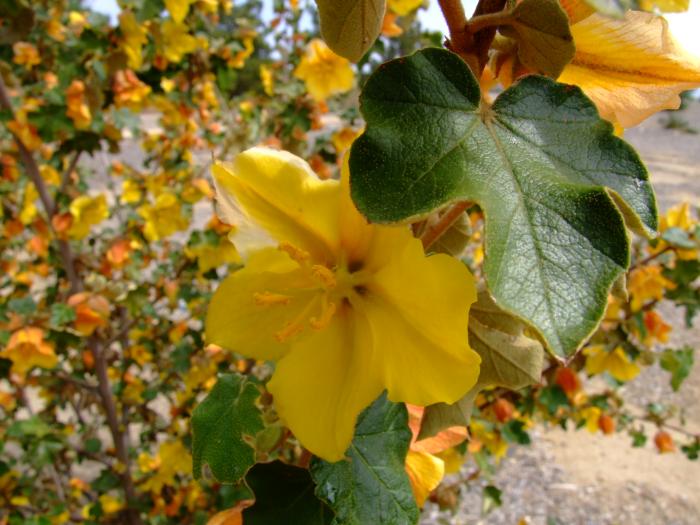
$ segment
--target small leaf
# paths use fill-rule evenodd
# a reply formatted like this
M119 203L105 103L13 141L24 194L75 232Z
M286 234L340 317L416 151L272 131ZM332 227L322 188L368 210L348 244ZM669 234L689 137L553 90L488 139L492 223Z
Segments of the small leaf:
M678 350L667 349L662 354L659 361L661 368L671 373L671 385L674 391L678 390L683 382L689 375L694 362L694 349L690 347L686 347Z
M665 230L661 236L662 239L672 246L684 249L693 249L697 247L696 243L690 239L689 233L680 228L672 227Z
M372 45L380 33L386 5L386 0L316 0L320 16L322 37L330 48L337 54L355 62L359 61L365 53Z
M51 306L51 311L50 324L54 327L62 327L70 323L76 319L76 313L74 308L63 303L56 303Z
M374 222L412 221L450 203L463 200L476 201L486 213L484 273L490 290L501 307L524 319L541 333L549 348L558 355L570 355L596 329L603 315L610 287L629 264L629 246L622 215L607 191L618 193L649 231L656 229L656 203L646 170L631 146L613 135L611 125L601 120L593 104L576 87L561 85L543 77L528 76L501 94L491 108L482 101L478 84L464 62L456 55L445 50L429 49L384 64L365 84L360 105L368 127L352 146L350 160L352 197L359 210Z
M496 508L500 507L502 504L502 491L493 485L487 485L483 490L482 512L484 515L489 513Z
M283 463L277 460L271 463L255 465L246 476L246 482L255 495L255 501L254 505L244 510L242 523L246 525L277 525L283 523L287 525L326 525L332 523L333 513L329 507L314 495L315 486L308 470Z
M482 358L479 380L474 387L458 403L451 405L441 403L427 407L422 422L419 439L423 439L451 426L466 426L469 422L475 398L480 391L491 386L501 386L514 390L539 382L544 360L544 348L538 340L527 335L527 325L516 317L499 308L487 292L483 291L478 294L477 302L470 308L469 333L469 344Z
M347 452L348 459L331 464L316 458L311 463L311 474L317 485L316 494L325 501L337 513L333 525L363 525L372 523L403 524L409 525L418 521L419 513L404 466L412 432L407 427L408 418L405 405L390 402L385 393L359 415L354 440Z
M252 437L263 428L260 412L255 403L260 393L254 384L237 374L227 374L219 377L218 381L206 398L195 409L192 416L193 442L192 448L193 458L193 470L195 479L201 479L204 465L208 465L215 479L223 483L234 483L243 478L248 470L255 463L255 452L253 447L246 442L245 437Z
M575 48L569 25L569 19L557 0L522 0L512 11L513 19L509 25L500 27L500 32L506 36L518 40L518 57L524 65L537 72L554 78L558 77L564 68L574 56Z

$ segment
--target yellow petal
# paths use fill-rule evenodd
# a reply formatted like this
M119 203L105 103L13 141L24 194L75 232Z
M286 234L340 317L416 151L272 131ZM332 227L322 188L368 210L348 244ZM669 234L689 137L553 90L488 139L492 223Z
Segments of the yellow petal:
M578 85L596 104L602 117L626 127L633 126L660 110L678 108L680 104L679 93L700 86L700 60L682 50L671 37L667 22L662 18L650 13L630 11L620 20L594 14L572 25L571 29L576 47L575 57L559 78L560 82Z
M372 349L366 319L346 309L341 309L326 328L300 340L285 357L278 362L272 378L268 384L268 390L273 394L276 408L280 416L306 448L323 459L333 462L342 459L353 438L355 424L358 414L379 395L383 388L372 367Z
M607 361L607 370L613 377L619 381L629 381L638 375L640 371L639 367L633 362L629 358L622 348L618 346L609 355Z
M217 163L213 168L220 214L223 221L236 226L237 230L234 239L240 253L271 244L272 239L278 242L287 242L310 253L316 262L331 262L339 244L337 219L340 194L338 181L320 181L306 162L289 153L265 148L253 148L238 155L232 164ZM265 235L260 228L270 234Z
M442 459L427 453L409 450L406 458L405 469L408 475L414 496L419 507L423 506L431 491L435 489L440 483L445 473L445 465Z
M470 305L476 300L475 280L462 263L446 255L425 256L420 241L412 237L409 231L396 228L382 228L374 239L377 247L370 252L376 256L381 246L390 258L373 277L367 287L368 291L358 301L357 308L365 312L370 322L378 361L390 399L425 406L438 402L455 403L475 384L479 374L480 357L468 345L467 330ZM391 242L382 243L383 230L392 230Z
M290 321L300 317L313 298L313 293L298 290L304 285L299 280L298 265L284 252L273 249L266 249L252 255L246 267L228 276L217 289L208 308L205 329L207 343L211 343L253 358L268 360L277 360L287 352L289 344L278 340L276 336ZM276 297L281 300L260 300L266 296L272 298Z

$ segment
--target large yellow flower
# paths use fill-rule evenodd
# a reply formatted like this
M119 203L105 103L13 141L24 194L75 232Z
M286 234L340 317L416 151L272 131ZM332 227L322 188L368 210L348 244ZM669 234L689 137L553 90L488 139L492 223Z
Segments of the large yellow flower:
M438 402L455 403L477 380L480 359L467 343L468 308L476 299L474 279L462 263L445 255L425 256L420 241L413 237L408 228L369 225L357 211L349 197L346 163L342 182L318 179L307 163L288 153L255 147L239 155L231 165L217 164L214 168L218 200L225 222L236 223L236 246L249 257L245 268L230 275L220 286L210 304L206 324L207 341L254 358L278 362L268 386L279 414L305 447L327 461L341 460L352 439L357 415L386 388L390 399L423 406Z

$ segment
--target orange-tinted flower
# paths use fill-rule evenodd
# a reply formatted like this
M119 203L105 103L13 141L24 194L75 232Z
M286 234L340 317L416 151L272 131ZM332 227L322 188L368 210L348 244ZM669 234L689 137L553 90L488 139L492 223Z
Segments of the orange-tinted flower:
M647 334L643 341L644 345L651 346L656 341L663 343L667 342L672 328L669 324L665 323L664 318L655 311L651 310L644 313L644 324Z
M23 65L30 69L39 64L40 60L39 54L37 48L31 43L19 41L13 44L13 54L14 52L13 62L19 65Z
M84 129L88 127L92 121L92 117L90 109L86 102L85 95L85 84L80 80L74 79L66 91L67 115L73 122L77 129Z
M12 372L22 377L26 376L27 372L34 366L49 369L57 365L57 357L52 344L44 340L44 333L42 329L35 327L27 327L15 331L11 336L6 346L0 353L0 357L11 360L12 362Z
M654 265L652 266L643 266L632 271L629 277L628 285L628 289L631 299L631 307L634 312L639 311L648 300L661 300L666 289L676 289L676 284L662 276L662 266Z
M91 335L98 327L106 326L110 312L109 302L104 297L86 292L83 292L72 295L68 300L68 305L75 309L76 317L74 324L75 330L81 334L87 336Z
M673 439L669 433L665 431L661 430L656 434L654 438L654 442L657 448L660 453L670 453L675 452L676 448Z
M135 111L140 110L147 97L151 91L151 87L140 81L133 71L127 69L118 71L114 77L113 86L115 106L120 107L127 107Z

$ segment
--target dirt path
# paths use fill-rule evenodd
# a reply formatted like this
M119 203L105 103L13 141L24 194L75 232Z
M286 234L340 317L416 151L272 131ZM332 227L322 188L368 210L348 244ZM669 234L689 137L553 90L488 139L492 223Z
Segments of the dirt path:
M481 488L486 482L469 485L456 514L440 512L428 504L423 524L468 525L515 525L524 517L530 525L697 525L700 521L700 461L690 462L681 454L658 455L651 440L644 448L632 448L630 438L624 433L607 437L582 431L569 431L553 428L539 430L533 437L533 446L515 448L502 463L492 482L503 491L503 505L486 516L481 515ZM700 205L700 135L665 129L663 125L668 115L658 115L627 133L625 138L636 148L649 169L661 212L684 200ZM622 390L626 404L641 407L651 402L676 405L684 409L687 427L700 432L700 365L696 366L678 393L671 392L668 374L657 367L647 368ZM663 305L662 313L675 327L669 345L690 345L700 349L700 320L693 330L683 330L682 314L670 305ZM676 115L700 131L700 103L695 104Z

